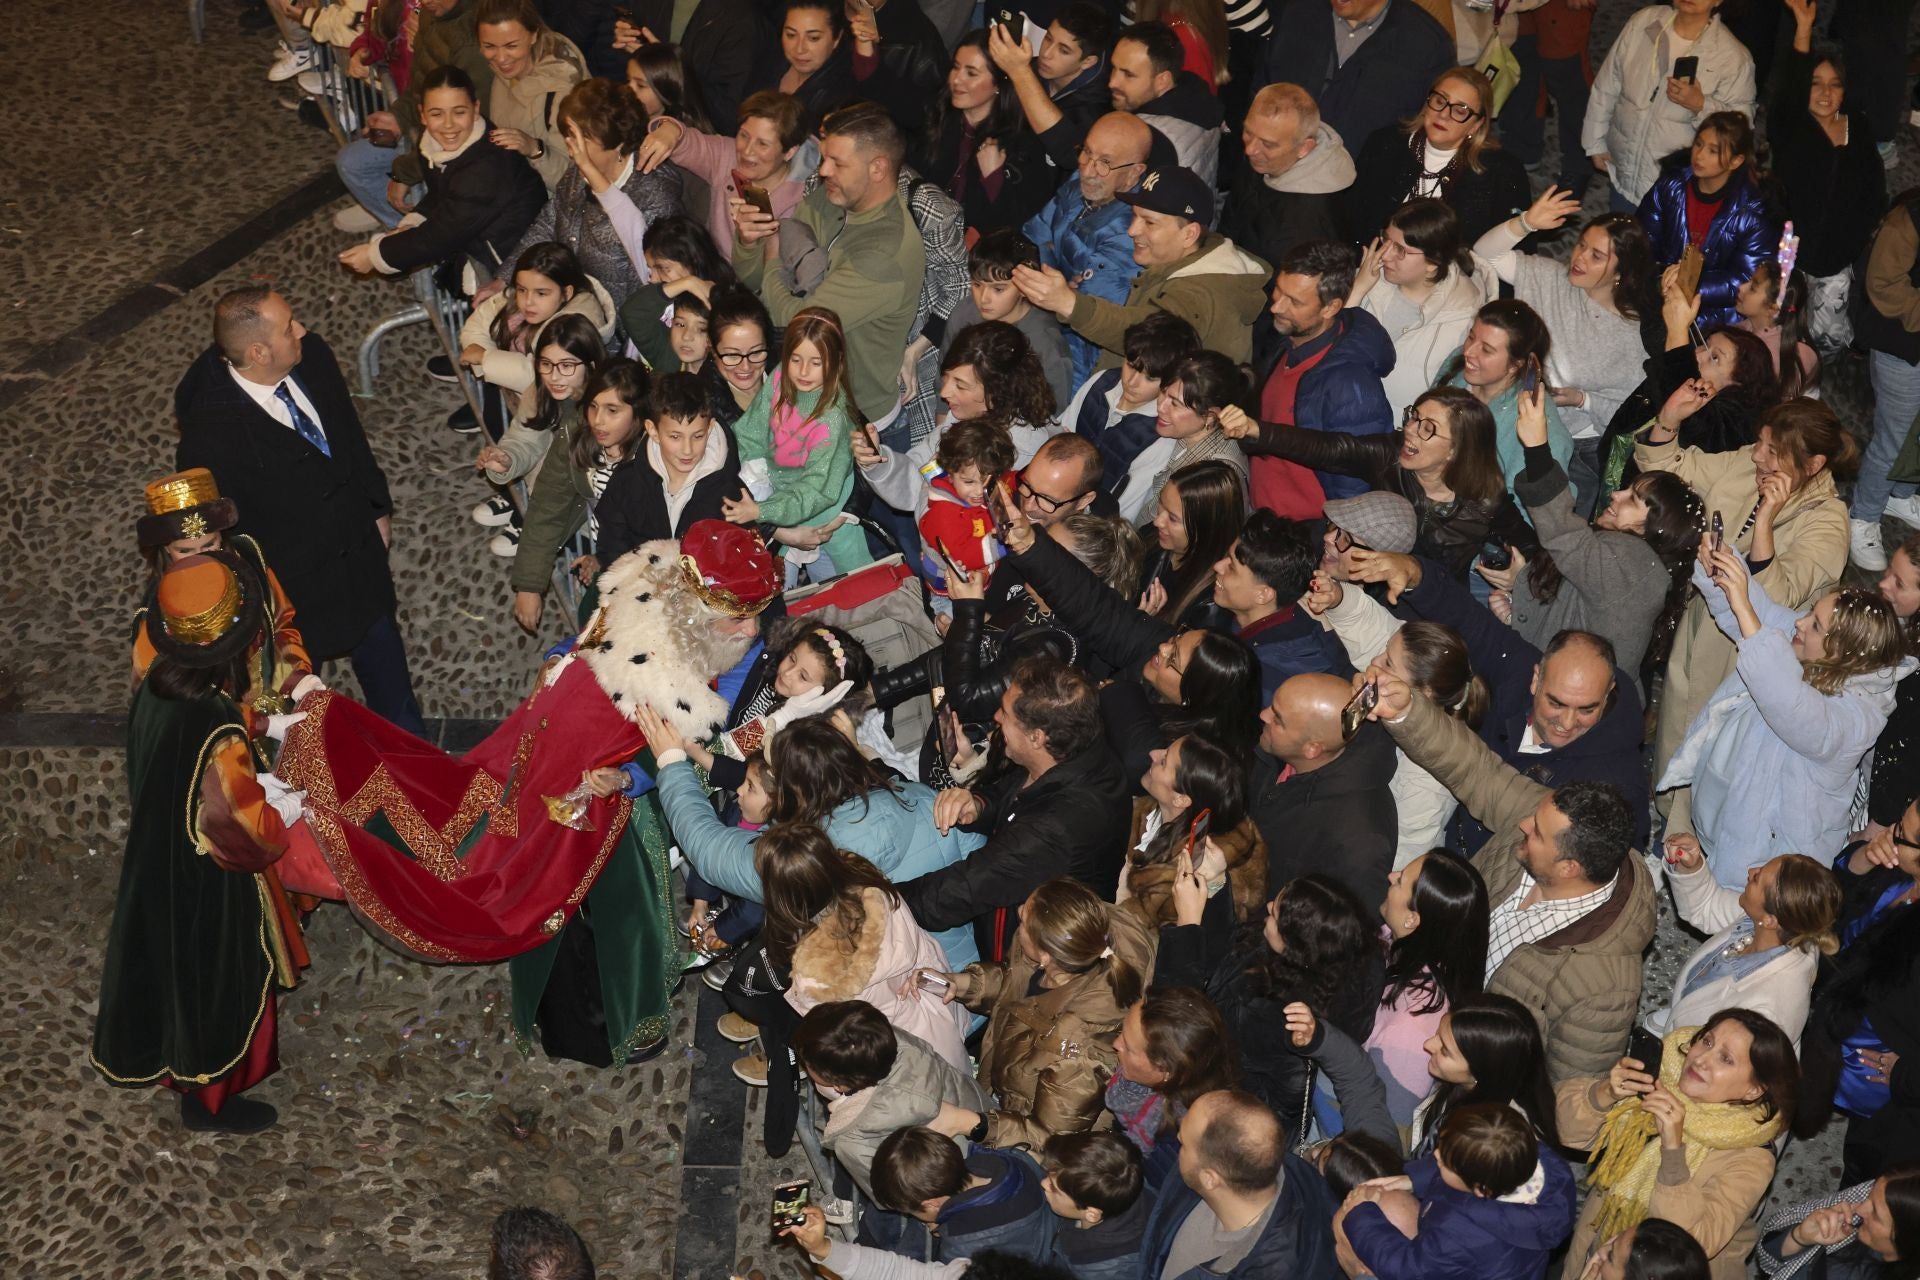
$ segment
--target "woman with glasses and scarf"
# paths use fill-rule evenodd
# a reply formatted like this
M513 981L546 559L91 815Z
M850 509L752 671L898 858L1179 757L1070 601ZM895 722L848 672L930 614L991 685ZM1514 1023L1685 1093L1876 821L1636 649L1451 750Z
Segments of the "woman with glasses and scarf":
M1472 67L1455 67L1443 73L1432 85L1421 112L1412 119L1377 130L1363 144L1356 161L1359 176L1348 193L1348 230L1367 242L1382 234L1393 211L1410 199L1429 197L1443 201L1458 214L1462 241L1469 244L1531 203L1527 174L1519 161L1501 150L1491 134L1492 86Z
M1400 494L1413 505L1418 523L1413 553L1445 565L1454 578L1463 581L1476 555L1489 543L1531 550L1537 543L1532 531L1507 492L1496 453L1494 419L1487 406L1466 390L1437 386L1406 409L1398 432L1367 436L1307 430L1287 423L1256 422L1237 410L1222 411L1222 427L1249 456L1279 456L1309 468L1359 476L1377 489Z

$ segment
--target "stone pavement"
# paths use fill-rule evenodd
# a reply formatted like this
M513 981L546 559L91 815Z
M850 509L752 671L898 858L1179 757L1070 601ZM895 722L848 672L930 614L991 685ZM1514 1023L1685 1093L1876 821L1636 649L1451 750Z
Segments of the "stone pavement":
M802 1171L797 1153L775 1162L758 1145L759 1102L726 1071L733 1050L710 1029L720 1002L696 982L680 994L671 1050L653 1062L611 1074L522 1057L511 1043L502 968L427 966L386 951L334 907L316 914L309 935L315 966L282 1005L284 1071L261 1090L285 1119L273 1133L244 1141L184 1134L166 1098L104 1087L85 1064L100 958L126 828L122 759L128 617L144 576L131 533L143 482L171 468L171 388L209 338L211 300L237 283L273 282L344 360L377 318L408 301L398 284L354 280L337 267L328 140L301 124L263 77L273 37L238 33L235 0L212 0L205 46L190 44L182 5L99 0L84 29L58 0L13 0L0 105L12 176L0 191L0 274L13 285L0 334L0 516L10 552L0 596L0 1001L14 1012L0 1140L0 1277L399 1277L479 1274L489 1218L507 1204L541 1203L575 1222L610 1277L800 1276L795 1254L768 1239L767 1190ZM513 706L550 635L528 639L509 621L506 568L465 513L485 492L468 471L474 444L440 425L454 398L420 371L432 340L417 328L388 340L383 376L359 410L395 493L394 558L401 617L424 709L455 742ZM1789 1152L1775 1194L1792 1199L1830 1184L1837 1164L1832 1136ZM1647 998L1662 996L1688 943L1666 916ZM1864 425L1862 379L1845 369L1829 387L1851 422ZM1603 0L1597 54L1633 5ZM1893 187L1916 178L1910 143Z

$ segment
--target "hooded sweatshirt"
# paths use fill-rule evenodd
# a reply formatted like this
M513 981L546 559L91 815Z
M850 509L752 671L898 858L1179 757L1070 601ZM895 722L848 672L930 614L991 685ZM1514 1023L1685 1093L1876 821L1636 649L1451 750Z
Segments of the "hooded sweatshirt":
M1454 268L1417 307L1405 300L1398 288L1383 277L1375 281L1359 305L1381 321L1394 345L1395 365L1383 381L1390 406L1396 409L1413 404L1437 381L1439 373L1463 341L1480 307L1494 295L1499 282L1485 262L1476 259L1470 273Z
M1224 111L1218 98L1200 77L1189 71L1181 70L1168 92L1147 103L1136 113L1140 119L1162 132L1174 145L1180 164L1192 171L1211 187L1217 186L1219 149Z
M1420 1204L1418 1235L1410 1239L1389 1221L1376 1203L1362 1202L1350 1211L1343 1225L1354 1254L1377 1276L1426 1280L1536 1280L1543 1275L1549 1253L1571 1235L1577 1200L1572 1174L1562 1157L1542 1146L1533 1176L1514 1191L1497 1198L1483 1198L1445 1184L1432 1155L1411 1162L1406 1171Z
M696 520L721 518L721 501L738 497L742 487L738 477L738 457L728 428L716 420L709 431L705 451L680 491L669 495L658 445L649 437L643 455L616 467L594 510L599 524L598 551L604 565L644 542L681 536Z
M1158 310L1178 315L1194 326L1204 348L1220 352L1241 363L1251 357L1252 326L1266 305L1265 285L1271 273L1270 265L1217 233L1206 232L1196 244L1192 254L1176 262L1149 266L1136 277L1126 303L1117 304L1079 293L1067 323L1077 333L1105 349L1100 368L1119 366L1126 329Z
M1276 266L1297 245L1311 239L1344 239L1341 195L1353 185L1357 169L1339 133L1323 120L1315 132L1313 149L1284 172L1267 176L1255 173L1242 155L1235 161L1233 186L1219 224L1221 233Z

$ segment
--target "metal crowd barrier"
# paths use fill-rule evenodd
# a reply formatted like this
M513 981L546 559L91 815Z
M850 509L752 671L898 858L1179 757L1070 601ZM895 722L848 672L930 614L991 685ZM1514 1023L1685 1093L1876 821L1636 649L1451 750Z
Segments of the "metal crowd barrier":
M338 145L343 146L357 135L359 130L373 112L386 110L397 95L386 69L380 68L367 79L358 79L348 74L349 60L345 52L317 39L313 45L316 56L314 69L322 79L322 91L315 98Z

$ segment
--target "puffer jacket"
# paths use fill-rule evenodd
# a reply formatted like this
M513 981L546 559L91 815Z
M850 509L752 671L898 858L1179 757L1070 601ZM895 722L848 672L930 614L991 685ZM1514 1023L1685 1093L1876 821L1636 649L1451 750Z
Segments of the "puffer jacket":
M1775 603L1799 613L1842 576L1847 564L1849 541L1847 507L1838 495L1830 472L1824 469L1791 495L1774 522L1775 558L1751 578ZM1654 776L1663 773L1695 715L1734 667L1738 650L1713 622L1706 601L1695 592L1677 629L1664 683L1654 741ZM1720 513L1731 544L1745 554L1752 535L1745 522L1758 503L1751 447L1711 454L1671 443L1660 445L1637 441L1633 458L1642 470L1669 470L1700 493L1710 514Z
M1375 1276L1448 1280L1534 1280L1543 1275L1548 1255L1572 1233L1578 1196L1572 1173L1562 1156L1542 1144L1538 1154L1538 1182L1529 1181L1513 1192L1490 1200L1445 1184L1432 1154L1413 1161L1406 1169L1420 1207L1418 1235L1410 1239L1388 1220L1378 1204L1363 1202L1355 1206L1343 1224L1353 1251Z
M1037 246L1043 264L1059 270L1081 292L1116 304L1126 300L1137 269L1129 230L1133 208L1117 199L1093 208L1087 205L1076 173L1061 185L1050 201L1026 222L1023 233ZM1078 334L1068 333L1074 387L1082 385L1093 372L1101 350Z
M1556 1083L1578 1077L1604 1075L1623 1052L1632 1027L1643 976L1642 954L1654 935L1655 903L1652 882L1639 852L1631 851L1623 858L1609 898L1589 914L1542 939L1522 945L1510 953L1487 982L1488 992L1510 996L1528 1008L1540 1025L1550 1078ZM1415 697L1405 718L1387 729L1406 754L1460 797L1461 805L1495 833L1471 860L1487 885L1489 903L1502 903L1515 893L1524 871L1517 856L1524 838L1519 827L1552 791L1501 761L1466 724L1447 715L1425 697Z
M1267 305L1265 286L1271 272L1270 265L1211 231L1200 238L1192 254L1176 262L1151 266L1136 276L1125 303L1109 302L1085 293L1078 293L1067 323L1077 333L1105 350L1098 367L1119 367L1126 329L1155 312L1164 310L1192 323L1204 348L1222 353L1236 361L1246 361L1251 355L1252 325Z
M1782 226L1743 167L1731 176L1702 244L1703 267L1698 288L1701 301L1699 322L1703 327L1736 323L1740 318L1734 306L1739 287L1752 277L1757 264L1775 257ZM1694 174L1690 164L1666 167L1640 202L1635 216L1647 232L1657 264L1663 268L1678 262L1689 244L1688 193Z
M1497 294L1498 281L1489 265L1476 258L1471 271L1463 272L1455 265L1420 306L1417 319L1398 331L1388 331L1395 353L1394 367L1382 382L1390 406L1398 410L1412 405L1435 384L1443 367L1461 344L1481 306ZM1360 308L1382 321L1394 306L1399 288L1381 276L1360 301Z
M877 1008L893 1026L914 1035L953 1067L963 1070L970 1064L964 1044L968 1015L956 1004L900 992L917 969L944 970L947 962L939 946L915 921L905 905L882 889L869 886L860 890L863 919L856 935L849 939L839 932L836 908L829 908L794 946L785 998L796 1013L803 1015L817 1004L859 999Z
M1637 203L1656 182L1662 158L1691 145L1696 128L1709 115L1719 111L1739 111L1754 119L1757 101L1754 67L1750 52L1717 16L1711 20L1687 53L1699 59L1697 81L1705 97L1698 113L1669 101L1664 90L1673 65L1658 58L1661 37L1677 13L1670 5L1655 5L1639 10L1628 19L1595 77L1582 131L1582 146L1588 155L1609 154L1613 188Z
M989 1114L987 1144L998 1148L1023 1143L1038 1146L1053 1134L1087 1131L1102 1116L1106 1083L1117 1063L1112 1046L1128 1007L1117 1002L1110 986L1105 962L1029 997L1040 971L1022 948L1016 948L1011 960L997 964L975 963L955 977L954 1000L989 1016L979 1058L979 1078L1001 1101ZM1144 988L1152 979L1157 939L1134 913L1109 905L1108 939L1115 958L1132 968Z
M1166 93L1144 104L1137 113L1141 119L1166 137L1173 145L1180 165L1190 170L1211 188L1217 187L1223 110L1214 88L1192 72L1184 69L1174 73L1174 83Z
M915 1034L895 1024L896 1055L893 1066L878 1084L857 1092L828 1099L821 1145L836 1157L867 1196L871 1198L871 1166L879 1145L899 1128L929 1125L938 1115L942 1102L982 1113L992 1108L992 1099L964 1066L955 1067ZM954 1139L964 1155L969 1145L962 1137Z
M526 74L515 80L495 76L488 100L488 117L495 127L517 129L545 145L543 153L529 160L550 192L570 166L563 131L557 121L558 105L588 74L585 57L573 42L557 32L549 31Z
M1141 863L1138 848L1148 815L1157 807L1156 802L1145 796L1136 799L1128 841L1129 859L1122 873L1121 906L1134 912L1152 931L1174 922L1172 889L1178 852L1163 862ZM1209 837L1224 857L1224 871L1233 903L1236 924L1259 918L1268 900L1268 856L1264 840L1250 817L1228 831L1210 831ZM1184 829L1186 817L1175 820Z
M460 345L479 345L486 349L479 373L482 380L513 393L523 393L533 386L535 375L535 353L539 348L539 334L560 315L579 314L593 322L603 342L612 341L617 311L611 295L598 280L588 276L589 290L579 291L530 337L524 352L498 346L493 335L495 321L513 302L513 290L510 285L475 307L460 330Z
M638 289L642 281L639 266L632 260L603 204L604 197L596 196L578 170L570 164L543 207L501 265L497 279L509 284L519 257L532 245L555 240L573 250L584 272L603 283L617 306ZM662 218L683 212L683 177L673 165L661 165L654 173L642 173L636 164L625 182L618 188L632 203L649 227Z
M1392 431L1398 418L1384 391L1384 379L1393 371L1396 355L1391 337L1372 315L1355 307L1344 307L1332 320L1338 331L1324 357L1301 377L1294 401L1294 425L1306 430L1355 435L1383 434ZM1365 481L1329 471L1315 471L1327 499L1355 497L1370 487ZM1263 370L1257 384L1264 388L1270 376L1277 375L1290 350L1283 348ZM1259 467L1253 469L1255 492L1261 490Z

